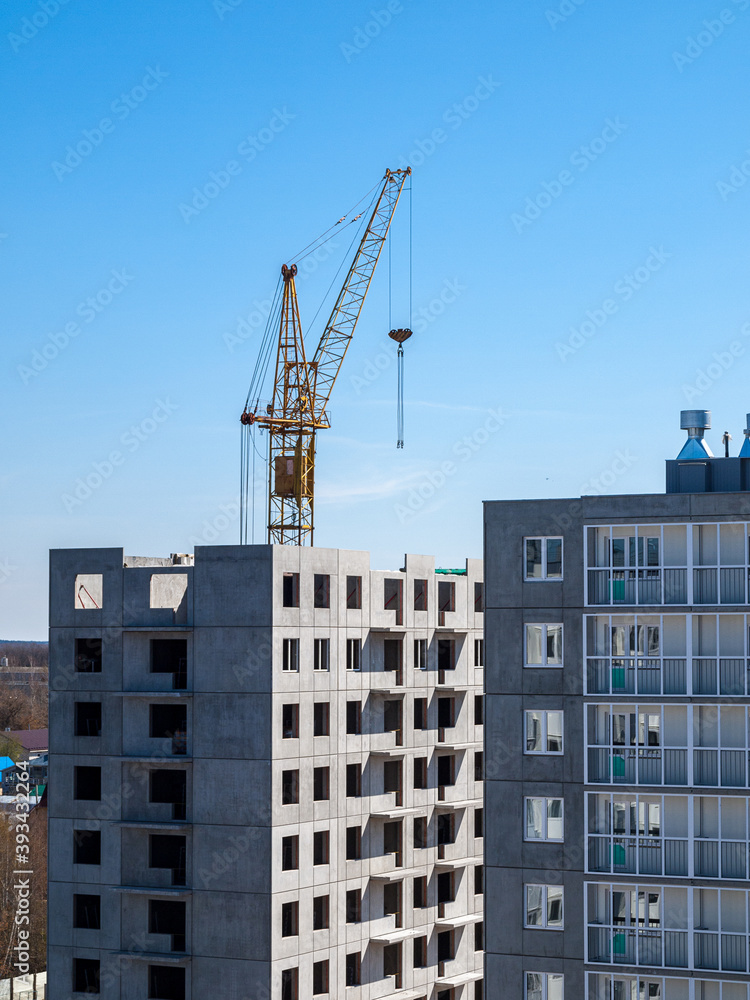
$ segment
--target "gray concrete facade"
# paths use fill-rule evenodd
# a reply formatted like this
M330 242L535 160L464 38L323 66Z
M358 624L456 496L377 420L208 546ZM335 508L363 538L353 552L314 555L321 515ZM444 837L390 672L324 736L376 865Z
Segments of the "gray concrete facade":
M408 555L402 571L372 571L365 552L273 546L218 546L167 559L130 558L120 549L53 550L50 582L49 999L72 1000L95 992L108 1000L192 1000L212 994L227 1000L300 1000L314 996L373 1000L461 1000L481 996L483 971L482 768L483 563L469 559L461 570L436 572L432 557Z
M486 644L486 997L490 1000L749 1000L750 912L747 899L750 665L748 602L750 501L740 493L648 495L486 503L485 512ZM534 560L549 538L562 540L562 569L549 576ZM540 803L550 803L564 821L541 819ZM543 907L562 886L562 911ZM562 753L554 736L562 712ZM538 656L538 636L552 640Z

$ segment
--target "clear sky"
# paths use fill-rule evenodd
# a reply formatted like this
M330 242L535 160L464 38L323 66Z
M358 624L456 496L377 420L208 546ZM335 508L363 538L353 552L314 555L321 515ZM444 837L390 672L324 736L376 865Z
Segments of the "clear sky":
M47 619L47 554L50 547L123 546L130 554L165 555L201 543L238 541L239 422L259 343L258 311L274 292L281 264L350 209L390 167L413 165L413 338L406 346L406 448L396 451L396 368L389 350L388 266L382 260L331 403L332 429L319 436L316 544L372 550L375 567L399 567L404 551L433 553L445 567L482 554L482 499L662 491L665 460L680 449L679 410L692 406L714 411L713 451L728 428L738 449L750 400L750 102L750 0L505 0L259 3L255 0L162 0L151 4L81 0L17 0L2 9L2 214L4 413L0 555L0 638L44 638ZM402 201L394 221L392 321L408 324L409 200ZM327 258L297 281L303 325L312 319L349 243L339 238Z

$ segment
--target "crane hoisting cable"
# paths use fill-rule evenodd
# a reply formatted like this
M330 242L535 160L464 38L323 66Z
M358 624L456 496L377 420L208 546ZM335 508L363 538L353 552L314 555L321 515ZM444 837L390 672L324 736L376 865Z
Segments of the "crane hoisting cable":
M404 358L403 343L412 336L412 331L406 327L401 329L394 329L389 332L389 337L398 343L397 362L398 378L397 427L397 449L403 449L404 445L404 385L403 364Z
M268 543L301 545L313 543L314 471L317 431L331 426L327 408L331 393L350 343L398 202L411 168L396 171L386 170L373 210L312 360L307 360L300 322L295 281L297 266L295 262L282 267L283 286L273 394L272 400L263 403L250 392L240 419L244 434L249 435L255 423L268 431ZM242 509L247 510L247 463L245 459L242 487ZM247 542L247 516L241 522L241 542Z

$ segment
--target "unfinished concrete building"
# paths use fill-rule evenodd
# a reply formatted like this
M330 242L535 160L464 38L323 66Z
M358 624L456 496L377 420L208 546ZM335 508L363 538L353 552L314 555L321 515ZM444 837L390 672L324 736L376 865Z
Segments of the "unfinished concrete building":
M120 549L58 550L51 554L49 1000L95 995L122 1000L197 1000L211 994L225 1000L306 1000L312 996L362 1000L473 1000L482 996L483 962L482 772L483 608L482 563L471 559L462 570L436 570L432 557L408 556L400 572L370 571L368 553L284 546L198 547L194 556L128 559Z

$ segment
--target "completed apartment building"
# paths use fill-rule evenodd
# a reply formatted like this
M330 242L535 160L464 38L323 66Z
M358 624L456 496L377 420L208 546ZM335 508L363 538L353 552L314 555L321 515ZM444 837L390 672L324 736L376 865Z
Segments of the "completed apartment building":
M485 510L487 686L486 767L487 844L487 998L506 1000L750 1000L749 786L750 778L750 430L739 458L713 458L702 437L710 416L702 410L682 413L688 440L678 458L667 463L666 494L488 503Z
M483 996L483 572L478 559L457 570L436 570L432 557L408 556L399 572L372 571L367 553L285 546L217 546L166 559L129 558L119 549L61 550L51 553L49 868L49 1000L98 995L104 1000L197 1000L211 994L225 1000L382 1000L474 1000Z

